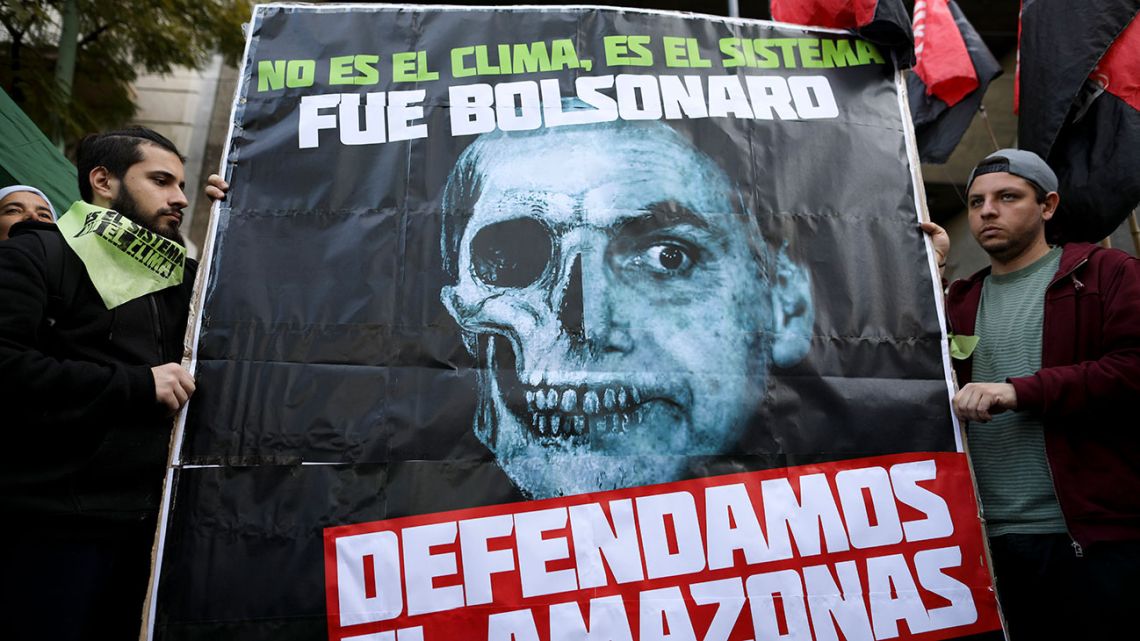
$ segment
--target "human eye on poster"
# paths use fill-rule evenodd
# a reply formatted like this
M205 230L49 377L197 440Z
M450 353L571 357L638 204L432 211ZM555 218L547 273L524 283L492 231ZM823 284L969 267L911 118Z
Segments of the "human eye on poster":
M251 20L224 162L231 193L213 217L190 330L197 390L176 430L144 631L152 639L329 639L333 641L759 641L769 639L951 639L1000 630L969 471L950 409L949 364L933 263L918 227L921 189L900 77L888 52L846 33L686 14L585 7L464 8L399 5L260 5Z

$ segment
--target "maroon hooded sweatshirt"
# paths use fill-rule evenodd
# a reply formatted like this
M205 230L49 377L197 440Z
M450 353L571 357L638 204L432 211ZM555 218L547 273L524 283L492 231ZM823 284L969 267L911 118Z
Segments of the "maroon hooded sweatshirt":
M1060 265L1045 293L1041 369L1031 376L1008 379L1016 391L1018 409L1042 418L1045 428L1045 449L1057 496L1071 537L1083 546L1102 541L1140 539L1140 261L1123 252L1082 243L1065 244ZM968 278L952 283L946 305L952 333L972 336L987 268ZM960 386L971 381L972 359L954 362Z

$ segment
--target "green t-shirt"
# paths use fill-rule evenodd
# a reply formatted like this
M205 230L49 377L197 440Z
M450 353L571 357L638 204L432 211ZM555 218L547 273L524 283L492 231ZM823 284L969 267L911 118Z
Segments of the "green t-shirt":
M990 537L1011 533L1057 533L1067 531L1046 458L1042 421L1022 412L1003 412L987 423L971 422L969 426L969 447ZM980 339L973 355L973 382L1003 382L1007 379L1031 375L1040 369L1044 302L1045 291L1056 272L1061 258L1061 248L1053 248L1044 257L1017 272L986 277L976 318L976 334Z

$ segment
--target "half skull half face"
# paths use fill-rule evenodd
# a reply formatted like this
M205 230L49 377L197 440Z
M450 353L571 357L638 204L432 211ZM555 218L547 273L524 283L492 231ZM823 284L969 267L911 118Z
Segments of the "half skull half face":
M622 359L604 354L625 352L632 340L628 327L613 327L614 314L591 309L591 321L587 327L587 305L596 306L606 295L599 280L584 284L583 263L605 251L606 234L592 234L582 226L567 228L539 216L547 204L535 201L521 208L528 216L496 221L481 227L476 220L469 248L470 282L462 278L455 311L468 331L480 328L487 337L484 356L497 366L486 371L501 374L494 378L509 411L532 439L583 446L591 442L590 435L620 432L643 421L646 411L633 373L623 370ZM499 437L490 424L481 435L488 444Z
M732 209L726 180L709 170L710 161L671 140L655 145L627 136L601 137L602 131L571 135L504 141L483 156L482 184L453 259L458 279L440 295L479 360L480 401L474 429L518 487L535 498L677 480L690 457L722 453L761 400L767 366L765 329L769 312L763 277L744 218Z

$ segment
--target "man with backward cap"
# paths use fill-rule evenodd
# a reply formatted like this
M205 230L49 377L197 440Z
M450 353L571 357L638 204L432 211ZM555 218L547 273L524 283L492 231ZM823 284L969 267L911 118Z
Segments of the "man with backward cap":
M968 222L972 235L991 260L989 267L950 286L946 306L952 333L978 339L972 354L954 363L961 388L952 401L956 412L968 425L968 446L986 521L999 599L1012 639L1109 639L1132 626L1131 612L1140 594L1140 432L1137 415L1140 392L1140 261L1120 251L1078 242L1052 248L1046 240L1046 223L1055 215L1060 199L1057 176L1039 156L1025 150L1003 149L987 156L971 173L967 187ZM922 226L930 236L942 267L950 240L942 229L928 222Z

